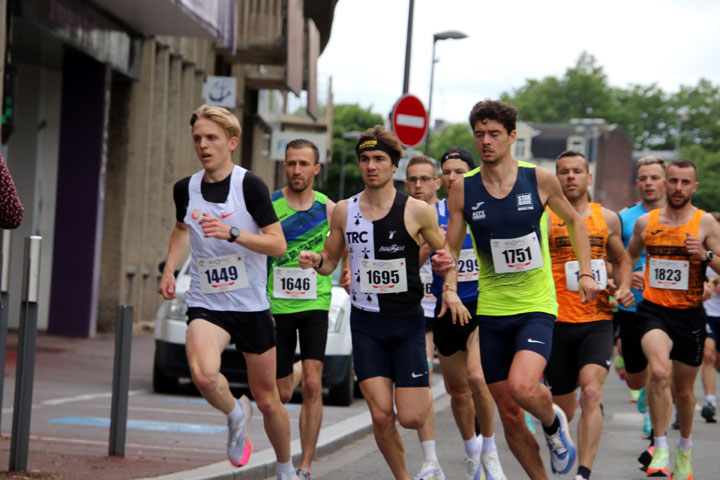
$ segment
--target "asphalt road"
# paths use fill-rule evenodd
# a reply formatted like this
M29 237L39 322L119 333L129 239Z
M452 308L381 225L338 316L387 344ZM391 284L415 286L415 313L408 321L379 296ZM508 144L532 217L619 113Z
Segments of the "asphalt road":
M603 398L605 414L605 427L592 474L592 480L638 480L647 478L638 468L637 456L648 444L641 432L643 417L630 401L624 384L612 370L607 380ZM331 455L318 459L312 466L313 479L322 480L388 479L393 477L382 456L377 449L373 435L368 435ZM448 480L462 479L464 472L464 450L449 407L449 398L445 395L436 404L436 438L439 460ZM720 479L720 424L707 424L697 409L693 437L693 480ZM501 460L508 480L528 478L507 447L499 419L496 414L496 439ZM417 473L422 463L422 454L415 431L401 430L411 476ZM536 436L550 478L574 479L577 464L569 475L555 476L550 473L548 451L538 424ZM679 431L670 430L668 437L672 452L679 437ZM699 378L696 384L696 395L699 402L704 399ZM571 425L571 432L576 438L577 414Z

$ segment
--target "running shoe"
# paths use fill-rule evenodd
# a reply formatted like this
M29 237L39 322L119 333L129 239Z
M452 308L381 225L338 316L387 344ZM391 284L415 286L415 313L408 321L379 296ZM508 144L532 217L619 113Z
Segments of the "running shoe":
M535 423L533 417L526 411L524 414L526 424L531 433L535 433L536 432Z
M650 418L649 413L645 413L644 420L642 430L647 436L651 433L652 429L651 419Z
M247 427L252 415L252 406L247 396L243 395L238 401L243 413L242 417L239 420L233 421L228 420L228 430L229 434L228 438L227 451L228 458L231 464L236 467L241 467L248 463L252 450L252 444L247 436Z
M481 465L480 454L476 455L478 456L470 457L466 456L464 461L465 465L465 471L464 480L476 480L482 471Z
M295 472L290 472L292 473L277 473L277 480L300 480Z
M701 416L709 423L716 423L715 415L716 409L711 403L707 402L703 407L701 411Z
M297 469L296 473L298 480L309 480L311 479L311 475L309 470L305 469Z
M493 452L493 453L481 455L481 460L482 468L484 476L487 480L506 480L503 470L501 466L497 452Z
M414 476L414 479L419 480L445 480L445 476L442 470L437 461L427 461L423 463L423 464L419 473Z
M629 389L629 395L631 404L632 403L638 403L639 400L640 390L637 390Z
M654 451L654 446L650 445L647 449L643 451L637 459L641 465L640 470L647 471L648 466L652 460L653 455Z
M670 476L671 480L692 480L691 451L682 449L683 448L678 447L675 452L674 469Z
M652 459L646 471L648 477L668 477L668 473L669 455L667 446L660 448L655 448L653 454Z
M615 356L614 363L614 368L616 372L622 381L625 381L626 377L626 372L624 360L623 356L619 354Z
M647 402L646 389L644 386L639 392L638 399L636 405L637 410L641 413L647 413Z
M565 474L570 471L575 461L576 455L576 451L570 436L567 419L565 413L557 405L553 404L554 411L560 422L560 426L555 434L550 436L545 434L546 441L550 451L551 465L553 473L560 474Z

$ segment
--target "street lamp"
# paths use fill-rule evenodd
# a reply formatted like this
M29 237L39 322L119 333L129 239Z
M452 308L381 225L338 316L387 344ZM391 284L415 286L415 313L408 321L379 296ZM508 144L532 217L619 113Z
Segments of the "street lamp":
M341 164L341 168L339 182L339 190L338 201L343 200L344 198L345 174L346 152L346 142L350 140L357 141L360 137L362 135L361 132L355 130L346 132L342 136L342 147Z
M682 122L688 117L689 113L689 109L687 106L683 106L676 109L677 123L677 134L675 146L675 151L679 153L680 149L681 137Z
M433 34L433 40L431 69L430 86L428 106L428 126L425 147L425 154L429 156L431 125L432 95L433 97L434 67L438 60L435 57L435 45L438 40L459 39L467 38L467 35L461 32L452 30Z

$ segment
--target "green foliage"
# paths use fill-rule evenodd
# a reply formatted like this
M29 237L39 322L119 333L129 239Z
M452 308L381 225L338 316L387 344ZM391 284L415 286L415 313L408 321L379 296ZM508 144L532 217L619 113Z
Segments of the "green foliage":
M467 123L449 125L438 132L431 134L430 147L430 156L438 160L447 149L458 147L463 147L469 150L474 155L476 151L474 140L470 127Z
M343 140L342 135L350 131L357 131L361 132L376 125L383 125L383 116L371 112L370 108L364 109L357 104L339 104L334 106L334 118L332 148L332 161L328 168L327 181L322 191L335 201L339 201L339 181L343 155L345 155L344 182L345 182L344 197L347 198L363 189L363 184L354 150L354 142L350 140Z
M707 211L720 211L720 151L711 152L699 145L692 145L682 150L682 157L692 161L696 164L699 172L699 186L697 191L693 196L692 202L696 206Z

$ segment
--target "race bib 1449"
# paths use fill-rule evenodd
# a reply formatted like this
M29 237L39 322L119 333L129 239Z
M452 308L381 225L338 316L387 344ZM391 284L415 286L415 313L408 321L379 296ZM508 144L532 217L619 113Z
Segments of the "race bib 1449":
M244 262L241 255L237 254L232 254L224 256L211 258L202 258L197 260L199 279L202 293L207 294L213 294L223 292L227 292L248 287L248 281Z

